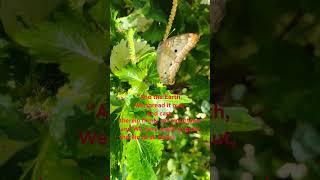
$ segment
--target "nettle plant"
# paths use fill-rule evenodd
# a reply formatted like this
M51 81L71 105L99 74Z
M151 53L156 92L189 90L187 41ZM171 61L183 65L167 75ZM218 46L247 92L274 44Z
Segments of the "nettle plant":
M226 132L239 132L257 130L259 126L253 120L246 109L241 107L233 107L225 108L225 113L229 115L231 121L227 122L219 115L210 122L210 110L209 95L210 91L209 78L209 44L210 30L208 4L198 1L191 5L186 2L179 2L177 18L182 25L177 31L181 33L188 32L185 27L188 23L197 25L198 31L201 37L199 42L193 53L198 57L189 56L190 60L183 62L188 68L181 68L180 72L185 75L181 82L187 82L187 89L193 90L186 93L180 89L174 89L176 93L182 93L181 98L176 100L160 99L141 99L140 96L156 96L173 95L173 91L161 83L157 71L157 56L156 49L150 44L162 41L162 34L167 37L171 27L178 1L173 1L173 7L166 28L162 28L161 24L166 23L160 9L154 10L160 4L153 1L141 1L130 4L125 3L117 6L128 7L129 16L118 17L120 11L112 10L111 17L111 39L113 46L110 61L110 77L111 89L110 96L111 130L110 135L111 179L153 179L170 177L174 179L192 177L196 179L209 179L209 166L210 154L209 150L210 138L210 131L217 136ZM161 135L161 131L145 131L151 128L159 128L166 125L158 123L149 123L148 120L157 120L170 117L147 116L148 111L172 112L180 118L197 114L195 118L201 118L201 123L198 124L200 131L191 135L183 136L177 135L173 141L164 141L158 138L152 139L135 139L134 137L155 136ZM135 104L164 104L162 103L183 104L188 107L184 109L162 108L136 108ZM125 123L123 122L133 120L147 120L143 123ZM180 13L187 14L191 12L193 14L187 18L182 18ZM119 137L130 137L123 140ZM151 18L146 18L147 14ZM144 6L138 3L141 2ZM122 131L124 129L129 131Z
M11 31L11 26L5 25L6 34L1 30L0 34L9 38L5 39L0 38L1 83L0 106L0 139L1 143L0 154L1 178L6 179L44 179L49 180L58 179L62 180L77 179L101 179L107 176L108 162L108 150L106 145L82 143L78 133L107 134L108 129L105 118L100 116L96 119L97 106L89 112L86 107L88 103L99 104L106 104L106 84L105 76L107 67L105 62L106 50L109 46L108 37L108 26L106 22L106 13L109 8L106 2L102 0L92 3L73 1L65 1L60 8L51 7L47 9L51 4L42 4L38 1L31 1L26 4L9 1L3 8L8 10L5 18L1 19L2 23L9 21L16 27L15 32ZM19 21L10 21L11 17L16 17L11 12L16 12L17 8L22 14ZM47 12L40 19L33 17L38 13L43 11ZM10 73L11 77L6 76Z
M111 73L110 76L111 89L110 96L111 130L110 134L111 178L126 179L157 179L159 172L155 172L155 167L160 164L165 145L165 141L158 137L164 134L160 131L149 131L145 129L154 128L161 128L160 122L151 123L167 117L158 114L175 112L178 115L178 110L172 107L150 108L145 107L137 108L135 104L170 104L172 105L189 104L193 102L187 95L180 95L180 99L168 99L160 98L142 99L141 96L157 96L161 97L174 95L166 86L161 83L157 71L157 65L156 61L157 55L155 48L148 44L139 34L134 32L142 31L138 25L151 23L142 15L134 12L128 16L123 18L117 18L117 10L112 13L111 37L120 39L113 48L111 53L110 64ZM167 29L171 27L174 16L177 1L174 1ZM131 120L146 120L141 123L135 123ZM137 137L153 137L149 139L147 138L134 138ZM150 111L159 113L154 113L147 115ZM124 120L129 120L129 123L124 123ZM124 140L119 137L129 137ZM168 36L168 30L165 36ZM128 129L123 132L122 129Z
M159 133L155 131L144 131L144 129L152 127L157 128L157 124L152 123L147 121L160 118L157 116L146 114L151 111L166 112L172 112L173 108L166 107L162 108L135 108L136 103L143 104L161 104L165 103L176 104L190 104L192 100L185 95L181 95L179 99L141 99L140 96L158 96L173 95L165 86L161 84L157 73L156 64L156 53L155 48L151 47L147 42L133 35L134 30L131 29L126 32L127 39L123 39L113 48L110 61L111 75L111 119L112 123L111 128L111 167L113 176L117 176L116 171L128 172L128 179L156 179L156 174L152 168L159 164L164 146L162 140L157 138ZM139 120L148 120L144 123L120 123L120 119ZM155 139L132 139L133 136L141 136L155 137ZM125 139L120 139L120 136L130 136L129 140ZM131 131L119 131L128 127ZM134 130L138 127L142 127L139 131Z

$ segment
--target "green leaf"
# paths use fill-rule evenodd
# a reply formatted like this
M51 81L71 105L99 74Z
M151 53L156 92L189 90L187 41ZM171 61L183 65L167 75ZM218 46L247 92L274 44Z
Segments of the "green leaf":
M57 6L63 2L62 0L54 0L50 1L36 0L25 1L21 0L2 0L0 8L1 15L0 13L0 18L6 32L11 36L15 36L16 33L21 31L26 25L31 26L35 23L39 22L48 16Z
M165 31L165 27L164 24L160 24L157 22L152 22L154 23L150 26L148 30L143 33L143 38L149 42L151 43L155 43L161 41L163 37L163 32Z
M217 117L215 118L213 117L212 127L215 134L221 134L226 131L229 132L239 132L252 131L260 129L262 127L256 122L255 122L253 117L252 117L248 114L248 110L242 107L225 107L224 109L223 107L225 119L223 119L220 112L217 113ZM228 115L229 116L229 120L227 121L226 115L227 116Z
M69 74L70 81L81 78L91 90L98 92L104 92L105 82L104 76L100 74L106 73L106 67L103 60L108 43L104 33L94 32L87 24L83 18L74 17L72 14L68 16L58 16L55 23L47 22L37 25L37 28L25 30L17 35L16 40L18 43L26 47L30 48L31 53L36 55L38 57L37 61L48 63L59 63L62 71Z
M210 94L210 82L208 78L209 77L203 76L193 76L189 81L190 84L192 89L191 94L192 92L192 98L196 100L209 100Z
M78 61L82 60L92 61L97 63L103 61L102 58L105 52L106 43L106 39L102 33L101 34L96 32L92 33L90 28L86 27L86 22L81 18L72 18L72 14L71 17L66 16L62 16L57 18L56 23L46 22L39 24L33 29L29 29L17 34L16 41L22 45L31 48L31 52L42 57L41 62L65 62L65 59L69 60L74 60ZM36 36L37 38L32 38Z
M150 7L145 15L147 17L151 19L155 19L153 20L158 21L162 23L167 23L167 16L165 12L163 10L161 6L164 3L156 0L152 0L150 3ZM170 4L169 2L165 2L166 4ZM169 7L168 5L167 7Z
M129 49L126 40L122 40L115 46L114 46L111 52L110 63L110 68L113 73L117 72L117 71L121 70L121 68L128 64L130 62L129 55Z
M110 68L112 72L116 74L119 71L130 62L129 56L129 48L126 40L121 40L120 43L113 47L111 54L110 61ZM153 51L155 49L154 48L148 45L146 41L140 40L135 40L134 42L136 57L138 60L138 62L141 58L145 57L146 54Z
M40 151L36 160L32 175L32 180L37 180L41 178L43 179L50 180L54 180L59 179L61 180L80 179L80 170L75 160L69 159L60 158L58 154L59 154L59 148L56 143L57 142L52 139L53 138L49 136L43 139L43 143L40 149ZM63 173L60 172L65 172Z
M29 140L33 139L37 137L37 134L35 130L31 125L31 124L24 121L24 118L18 110L18 109L17 105L11 100L13 99L8 96L0 95L0 126L1 130L11 138L22 140Z
M153 172L153 167L155 166L159 163L162 153L163 147L162 141L158 140L131 140L127 145L127 162L128 170L131 175L133 179L139 179L143 180L146 179L157 179L157 178L154 171Z
M31 143L27 142L21 141L12 140L14 139L9 139L6 135L1 133L1 130L0 133L0 143L1 141L0 150L0 166L2 166L8 160L16 153L24 148Z
M94 6L90 9L90 13L97 22L107 28L110 28L107 26L108 22L108 8L111 8L107 6L110 4L104 0L99 0L95 6Z
M77 164L74 160L70 159L60 159L56 157L48 157L45 159L43 159L39 165L39 169L37 169L34 173L32 180L37 180L40 178L48 180L58 180L56 179L65 180L76 179L80 179L81 175L80 174L80 170Z
M143 15L142 11L145 11L142 9L140 9L135 11L128 16L119 18L115 21L117 21L119 25L119 31L124 31L133 28L137 29L138 32L143 32L147 30L153 22L153 20L151 19L145 18L147 17Z
M206 142L210 141L210 134L211 136L210 127L210 120L208 119L201 119L200 123L197 125L200 129L200 131L201 139L204 141L208 141Z
M73 108L76 106L81 107L83 110L89 102L91 96L90 95L84 82L79 79L80 80L74 81L70 85L66 85L60 88L57 95L57 100L51 108L51 113L49 121L50 132L54 138L59 139L63 138L66 130L66 126L65 122L67 118L71 118L70 117L75 115L75 112Z
M145 0L132 0L133 6L137 9L141 8L147 4L145 3L149 3Z
M133 86L139 85L143 80L146 75L146 71L142 71L139 69L131 65L130 65L125 68L121 69L121 70L116 72L115 74L123 81L129 82L130 85Z

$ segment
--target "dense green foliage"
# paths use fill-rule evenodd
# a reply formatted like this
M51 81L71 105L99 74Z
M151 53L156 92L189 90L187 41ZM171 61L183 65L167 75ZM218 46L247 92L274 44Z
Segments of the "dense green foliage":
M179 0L177 12L173 25L174 31L170 36L191 32L197 33L201 36L197 47L193 50L186 60L182 62L182 66L176 78L175 84L167 87L160 83L156 67L156 48L162 40L170 13L172 1L138 0L136 1L113 1L111 8L111 42L113 47L110 60L111 78L111 120L114 124L110 128L115 132L111 134L111 177L121 179L209 179L209 162L210 158L209 151L210 130L209 125L210 109L209 62L209 42L210 38L209 6L201 1L188 2ZM190 118L198 118L202 121L198 124L186 124L180 125L172 123L150 123L138 124L121 122L121 119L151 119L160 120L164 118L171 119L175 117L179 119ZM145 116L151 108L135 108L135 103L146 104L158 103L185 104L185 108L152 108L151 111L166 112L173 112L169 117ZM183 133L175 131L169 133L174 139L169 141L158 139L159 135L169 135L158 130L154 132L146 131L145 128L150 127L158 129L171 126L189 128L203 126L199 132ZM141 99L140 95L171 95L180 94L182 98L173 100L165 99ZM139 139L121 140L119 135L127 136L142 135L155 135L156 139L150 140ZM139 126L143 127L140 132L133 129ZM120 130L124 128L132 128L129 132ZM133 60L132 52L136 56ZM203 114L201 119L198 114Z

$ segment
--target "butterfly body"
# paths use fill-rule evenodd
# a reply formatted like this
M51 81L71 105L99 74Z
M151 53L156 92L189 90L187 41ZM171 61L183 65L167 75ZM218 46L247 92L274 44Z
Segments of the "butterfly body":
M199 39L199 35L192 33L187 33L185 34L184 34L172 37L166 40L159 45L157 52L157 68L160 79L163 84L167 84L171 85L174 84L175 80L174 78L178 71L181 65L181 63L186 57L190 50L194 48Z

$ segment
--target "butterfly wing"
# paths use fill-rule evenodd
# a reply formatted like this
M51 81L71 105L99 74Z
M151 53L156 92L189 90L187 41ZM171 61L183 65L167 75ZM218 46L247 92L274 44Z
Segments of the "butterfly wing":
M194 48L199 39L199 35L192 33L186 33L188 34L184 34L172 37L166 40L158 47L157 54L157 68L160 79L161 80L163 84L174 84L175 80L174 81L175 76L179 69L182 61L185 59L190 50Z

